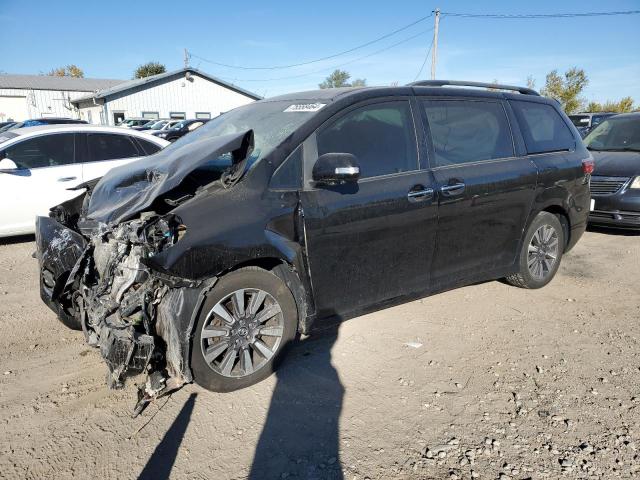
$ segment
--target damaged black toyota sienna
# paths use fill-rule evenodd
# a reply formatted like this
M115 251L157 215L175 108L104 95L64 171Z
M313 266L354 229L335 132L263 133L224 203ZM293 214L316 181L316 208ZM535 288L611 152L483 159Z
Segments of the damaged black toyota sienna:
M152 399L193 380L208 390L224 392L249 386L269 376L286 346L300 333L309 333L313 323L330 316L342 316L484 280L502 278L519 287L540 288L554 278L563 254L575 245L585 230L590 204L589 180L594 164L577 131L555 102L526 88L468 82L424 81L404 87L343 88L296 93L256 102L230 111L158 153L137 162L113 169L100 180L81 185L79 197L52 208L49 217L38 217L36 234L41 297L67 326L82 330L89 344L98 347L108 367L108 386L120 387L128 375L148 373L136 412Z

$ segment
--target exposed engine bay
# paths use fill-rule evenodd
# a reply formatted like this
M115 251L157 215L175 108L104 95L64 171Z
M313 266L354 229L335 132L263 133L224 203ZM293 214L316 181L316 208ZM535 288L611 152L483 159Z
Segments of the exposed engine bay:
M153 263L154 257L175 245L187 234L187 228L172 209L197 195L204 186L221 189L228 188L242 177L242 162L251 151L252 132L245 132L214 141L199 147L207 152L206 159L217 158L226 153L233 154L233 163L217 177L217 184L211 187L209 178L204 182L189 182L189 176L200 163L192 161L189 168L166 161L173 170L156 167L163 161L161 154L140 161L127 172L119 166L98 182L81 186L87 191L74 199L52 209L49 217L38 217L36 231L37 253L41 268L41 296L67 326L82 329L88 344L99 349L108 368L107 381L108 388L121 388L128 376L147 373L145 385L139 387L139 398L133 414L138 415L153 399L173 391L192 379L187 356L191 326L201 300L217 279L192 280L165 273ZM109 190L114 191L113 202L105 194ZM189 155L194 155L194 146L187 145ZM143 164L153 158L153 164ZM109 185L115 179L117 185Z

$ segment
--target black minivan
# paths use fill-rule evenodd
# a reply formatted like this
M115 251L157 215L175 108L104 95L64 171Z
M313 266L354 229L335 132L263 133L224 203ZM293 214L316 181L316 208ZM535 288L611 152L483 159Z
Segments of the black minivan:
M519 287L538 288L548 284L558 269L562 254L574 246L585 230L590 204L589 180L594 163L571 122L555 103L526 88L453 81L423 81L402 87L340 88L290 94L238 107L148 158L112 170L75 199L53 208L49 216L37 219L37 254L41 268L41 297L68 327L82 329L89 343L99 348L109 368L109 386L119 386L128 374L149 372L143 398L147 400L192 380L212 391L231 391L267 378L287 344L300 332L308 334L314 321L334 316L343 317L366 310L484 280L502 278Z

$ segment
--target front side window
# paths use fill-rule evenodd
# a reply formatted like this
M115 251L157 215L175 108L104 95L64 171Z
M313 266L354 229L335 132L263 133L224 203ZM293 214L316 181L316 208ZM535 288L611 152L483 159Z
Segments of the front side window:
M567 126L560 115L553 106L536 102L520 101L510 101L518 120L524 139L528 154L534 154L570 150L575 148L575 140L572 133Z
M100 161L136 157L141 155L130 137L126 135L96 133L88 135L88 145L90 161Z
M66 134L57 134L45 135L28 139L13 145L5 149L5 157L13 160L20 169L28 169L66 165L74 163L74 133L68 133Z
M349 153L355 155L360 166L360 177L365 178L416 170L418 167L415 131L409 101L393 101L360 107L348 113L320 132L317 136L318 155L329 153Z
M435 156L435 167L455 165L479 161L513 157L514 153L513 144L509 124L504 109L500 103L488 101L442 100L423 101L431 135Z

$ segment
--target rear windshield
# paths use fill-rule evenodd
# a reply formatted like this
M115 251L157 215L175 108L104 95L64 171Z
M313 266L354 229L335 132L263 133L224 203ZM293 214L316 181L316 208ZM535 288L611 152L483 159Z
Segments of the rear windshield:
M577 127L588 127L589 125L589 116L587 115L570 115L569 117L573 124Z
M18 136L18 135L12 132L8 131L4 132L0 132L0 146L5 142L9 140Z

